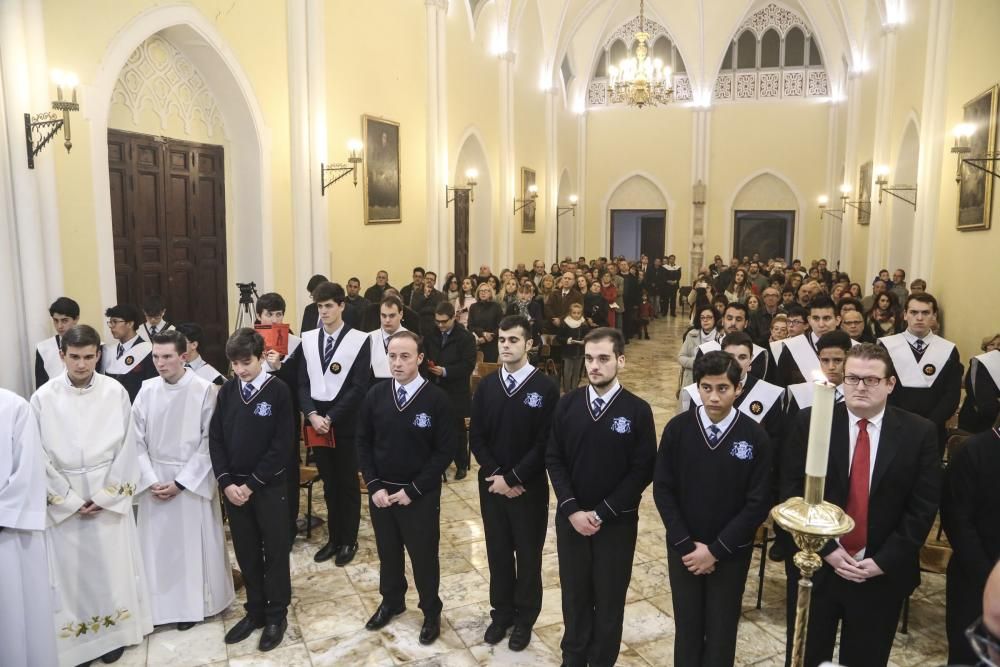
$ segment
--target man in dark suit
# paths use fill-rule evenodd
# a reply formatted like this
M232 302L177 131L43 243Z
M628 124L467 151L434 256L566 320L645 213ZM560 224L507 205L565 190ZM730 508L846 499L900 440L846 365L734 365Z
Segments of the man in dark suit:
M545 302L543 310L545 319L543 326L543 332L550 333L555 333L568 313L570 304L575 303L583 304L583 296L575 286L575 275L571 272L565 272L560 279L558 289L552 291Z
M870 343L853 346L845 362L845 402L834 408L824 499L841 507L854 519L855 528L838 540L830 540L819 552L825 563L814 577L805 660L806 667L813 667L832 658L838 628L841 623L839 663L847 665L871 666L887 664L903 603L920 582L919 553L934 520L940 500L941 474L934 424L926 419L886 404L896 385L892 360L884 348ZM811 408L800 412L785 447L785 464L782 469L782 498L802 495ZM789 609L794 610L794 576L789 579Z
M441 388L448 396L460 426L457 451L455 452L456 480L464 479L470 465L465 420L471 413L471 395L469 379L476 365L476 337L455 320L454 305L445 300L436 306L435 321L438 333L428 332L424 339L425 355L424 369L426 377Z
M405 286L400 290L400 296L403 301L404 305L417 309L414 305L414 300L416 296L423 293L424 286L425 270L421 267L415 267L412 272L412 283Z
M376 283L365 290L364 298L374 305L380 303L386 290L392 288L388 281L388 273L384 270L378 270L376 277Z
M309 304L305 306L300 329L300 334L310 330L317 329L320 325L320 320L317 307L311 297L313 290L320 284L328 281L328 278L320 274L316 274L311 277L308 282L306 288L310 298Z
M370 332L380 328L381 324L380 317L380 301L378 302L370 303L365 309L361 322L361 328L363 331ZM417 313L415 311L404 304L401 320L403 327L419 335L423 334ZM399 291L392 287L389 287L384 290L384 296L394 296L401 299Z
M360 329L362 319L366 310L370 303L367 299L360 295L360 280L356 277L351 277L348 281L346 287L346 293L345 308L343 316L344 321L353 328Z

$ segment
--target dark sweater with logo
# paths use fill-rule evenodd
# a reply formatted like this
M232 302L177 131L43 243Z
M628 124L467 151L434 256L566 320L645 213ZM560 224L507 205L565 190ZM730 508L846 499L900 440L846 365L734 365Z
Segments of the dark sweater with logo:
M696 541L706 544L713 555L721 561L748 552L757 529L766 518L771 506L772 496L771 478L772 444L766 431L749 417L740 412L714 448L710 446L700 421L699 411L684 412L673 418L664 429L656 461L653 492L657 508L666 527L668 546L684 556L693 551Z
M441 474L448 466L458 446L456 419L447 395L438 387L425 381L409 399L405 406L397 406L394 382L379 383L370 388L362 404L358 424L357 442L361 471L370 495L384 488L391 494L403 488L412 501L441 488Z
M623 388L595 419L590 410L587 387L581 387L564 395L558 402L552 422L551 436L546 453L546 466L558 500L558 511L565 519L577 511L596 511L603 521L634 522L638 521L638 507L643 490L651 483L656 453L655 427L651 408L647 402Z
M551 378L537 369L518 386L512 395L508 395L499 370L481 380L472 401L469 438L471 449L480 465L480 479L500 473L509 487L534 483L545 484L545 451L550 435L551 420L559 397L559 390Z
M245 484L254 491L272 483L284 483L283 474L288 463L288 453L292 448L293 419L291 394L287 384L269 375L262 387L248 401L244 401L241 391L241 381L237 378L230 379L220 388L215 411L210 424L210 454L214 471L221 491L233 484Z

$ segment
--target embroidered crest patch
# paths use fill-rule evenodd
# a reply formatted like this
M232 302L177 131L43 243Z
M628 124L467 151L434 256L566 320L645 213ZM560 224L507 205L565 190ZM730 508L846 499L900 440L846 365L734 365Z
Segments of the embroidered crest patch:
M611 420L611 430L617 433L622 434L631 433L631 421L624 417L618 417Z
M749 408L752 414L756 415L760 415L763 411L763 405L761 401L755 401L750 404Z
M131 366L134 362L135 361L134 356L130 355L126 357L124 361L127 366Z
M425 413L418 413L415 417L413 425L419 428L430 428L432 423L431 416Z
M272 406L268 402L262 401L256 404L253 414L257 416L267 417L272 415Z
M542 407L543 403L543 399L542 395L536 392L529 392L525 397L524 404L532 408L538 408Z
M934 375L937 369L933 364L927 364L922 369L924 374L928 377Z
M754 450L752 445L746 441L736 441L733 445L730 451L730 455L741 460L752 460L754 456Z

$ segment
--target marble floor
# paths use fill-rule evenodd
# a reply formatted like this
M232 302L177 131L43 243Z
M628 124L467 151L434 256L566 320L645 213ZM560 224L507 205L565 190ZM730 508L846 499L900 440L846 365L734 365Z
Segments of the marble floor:
M558 665L562 624L555 534L552 525L554 498L543 561L544 603L530 646L520 654L509 651L505 642L491 647L481 640L489 618L488 587L489 575L474 472L465 481L447 483L442 492L441 521L441 597L444 603L441 637L431 646L422 646L416 641L422 620L411 584L407 612L378 632L366 632L364 625L379 603L377 552L366 506L363 510L358 555L346 569L313 562L312 556L326 538L324 528L314 531L310 542L301 537L292 553L292 605L288 614L289 628L281 647L263 655L255 650L260 631L238 645L226 646L223 634L242 617L242 596L229 610L181 634L171 626L158 629L139 646L128 648L119 664L182 667L201 665L279 666L444 665ZM672 603L666 571L664 532L648 489L640 510L639 534L627 604L619 665L668 667L672 665L673 635ZM678 318L655 321L650 328L652 339L628 345L622 383L651 403L659 431L675 411L679 366L675 361L684 324ZM744 612L739 631L737 664L741 666L780 666L784 660L784 578L781 564L767 562L761 610L756 608L759 557L755 555L744 598ZM912 599L909 634L897 634L891 665L898 667L945 665L947 652L944 625L944 581L941 575L926 575ZM317 485L316 506L322 515L321 489Z

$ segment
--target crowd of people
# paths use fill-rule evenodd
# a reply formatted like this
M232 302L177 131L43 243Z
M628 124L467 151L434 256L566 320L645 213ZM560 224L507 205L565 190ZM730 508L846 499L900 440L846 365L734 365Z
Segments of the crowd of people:
M563 613L562 659L566 665L614 665L618 658L642 494L649 485L666 534L668 575L674 610L674 665L734 665L741 604L756 533L776 501L802 494L809 425L819 379L836 389L825 496L854 518L855 529L821 549L825 565L815 574L805 665L832 659L839 629L840 661L847 665L887 665L902 605L920 581L920 551L939 513L953 550L947 577L947 631L951 664L973 664L998 646L1000 603L983 610L984 591L1000 588L1000 575L987 580L1000 554L996 478L1000 471L1000 334L988 336L966 372L955 345L943 337L942 309L923 281L881 271L869 293L826 263L720 257L684 282L674 257L577 260L459 276L414 268L411 282L397 290L383 269L364 293L356 276L342 286L319 274L311 279L301 325L280 348L267 346L261 331L285 324L285 299L272 291L256 299L257 328L239 328L224 345L229 367L220 373L198 353L205 334L197 323L170 323L160 297L106 309L110 344L81 319L77 302L62 296L50 308L55 335L37 344L35 362L37 389L28 400L0 391L0 564L8 574L0 582L0 663L14 665L112 663L159 624L185 629L229 607L235 599L222 522L227 521L246 592L245 615L225 633L226 643L243 642L260 628L259 650L280 646L291 596L289 554L299 529L299 467L304 446L324 485L328 537L313 559L345 567L356 556L363 490L378 549L381 603L365 627L377 631L405 611L407 553L424 620L418 641L430 644L440 635L440 493L452 461L455 480L466 477L475 454L490 576L491 619L482 639L518 651L527 647L542 603L541 566L551 492L558 508L555 524ZM685 301L692 312L680 345L678 411L657 440L651 406L619 383L629 341L648 340L651 320L673 317ZM788 642L793 633L798 575L791 538L778 529L769 557L784 562L788 585ZM944 451L955 414L968 437L960 448ZM471 381L484 362L497 368Z

